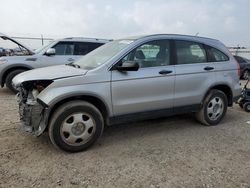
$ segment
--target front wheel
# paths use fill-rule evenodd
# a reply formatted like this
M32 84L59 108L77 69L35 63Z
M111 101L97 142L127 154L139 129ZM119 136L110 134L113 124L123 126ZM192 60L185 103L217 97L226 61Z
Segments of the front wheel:
M196 117L198 121L205 125L212 126L210 125L215 125L219 124L221 120L222 120L226 113L228 105L227 97L226 96L222 91L215 89L214 89L210 91L203 102L203 105L199 112L196 113Z
M12 92L16 94L16 93L19 91L15 89L12 84L12 81L15 76L25 71L26 70L21 69L17 69L12 71L7 75L6 80L6 87L10 89Z
M73 102L69 102L60 107L54 114L50 123L49 128L49 136L52 143L57 147L65 151L70 152L77 152L85 150L93 144L101 136L104 127L104 123L102 115L98 109L93 105L87 102L81 101L75 101Z

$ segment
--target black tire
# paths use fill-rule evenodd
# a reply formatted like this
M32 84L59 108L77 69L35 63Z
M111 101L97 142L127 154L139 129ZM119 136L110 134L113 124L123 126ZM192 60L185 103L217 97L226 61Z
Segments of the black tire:
M241 103L239 103L240 108L243 108L243 104Z
M196 113L196 119L203 124L207 126L214 126L219 124L225 115L227 111L228 103L228 101L226 95L221 91L216 89L212 89L205 98L203 102L202 108L201 108L199 112ZM219 116L216 119L212 120L210 116L209 118L209 114L208 110L209 106L207 105L210 105L213 99L215 100L220 99L223 104L221 108L221 112Z
M51 121L49 125L49 136L51 141L54 146L58 147L58 148L67 152L78 152L86 150L88 148L95 143L97 139L101 136L104 128L104 123L102 115L98 109L93 105L87 102L83 101L73 101L65 104L59 107L52 116ZM88 142L80 143L75 143L79 145L72 145L66 142L64 134L62 134L63 122L67 121L67 117L69 117L73 114L75 114L76 113L86 113L90 115L93 120L95 124L95 130L92 136L86 141Z
M250 102L246 102L243 106L243 108L246 112L250 112Z
M245 70L242 75L242 77L245 81L246 80L250 77L250 70Z
M12 91L12 92L16 94L17 92L18 94L18 90L15 89L12 84L12 81L15 76L25 71L26 70L21 69L17 69L12 71L7 75L6 80L5 84L6 82L6 87Z

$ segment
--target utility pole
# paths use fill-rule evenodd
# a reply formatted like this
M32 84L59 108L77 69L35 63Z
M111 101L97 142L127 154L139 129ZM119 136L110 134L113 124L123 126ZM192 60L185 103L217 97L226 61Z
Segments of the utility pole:
M43 35L41 33L42 45L43 47L44 44Z

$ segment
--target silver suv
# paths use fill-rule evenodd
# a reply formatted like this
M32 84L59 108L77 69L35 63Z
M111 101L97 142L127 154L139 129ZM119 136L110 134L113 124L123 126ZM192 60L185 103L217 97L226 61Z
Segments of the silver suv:
M90 38L79 38L73 37L75 38L68 38L56 40L45 46L33 52L33 51L26 49L29 53L25 55L21 56L6 56L0 58L0 84L2 88L5 85L12 91L15 93L18 91L12 86L12 79L18 74L25 71L37 68L49 66L62 64L71 63L78 59L84 55L104 44L110 41L110 40Z
M73 64L37 69L23 73L14 78L14 86L20 91L18 97L21 121L24 129L38 136L47 130L52 143L63 150L71 152L76 152L84 150L90 146L101 136L104 126L125 122L191 112L195 114L198 121L205 125L216 125L223 119L228 107L233 105L233 101L239 96L241 91L239 83L239 68L235 59L223 44L217 40L207 38L178 35L154 35L116 40L106 44L88 54Z

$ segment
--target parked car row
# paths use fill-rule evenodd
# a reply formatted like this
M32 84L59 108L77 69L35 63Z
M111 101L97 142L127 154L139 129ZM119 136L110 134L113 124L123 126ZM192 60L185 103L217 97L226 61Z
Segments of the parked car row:
M3 56L5 56L6 53L4 48L0 47L0 57Z
M21 73L13 78L13 90L18 91L19 112L23 129L38 136L48 131L51 142L57 147L65 151L76 152L85 150L96 142L103 132L104 126L126 122L184 113L193 113L198 121L205 125L218 125L226 114L227 109L239 98L241 91L239 83L240 70L238 63L225 46L217 40L207 38L181 35L166 35L162 34L127 38L111 41L103 41L105 44L85 55L89 51L84 49L83 57L73 62L69 61L70 55L80 55L74 51L79 42L72 39L59 42L60 48L55 44L51 44L36 55L24 57L25 64L36 68L41 66L32 64L40 63L44 65L57 64L50 59L54 57L58 62L60 57L55 57L57 52L66 58L67 64L37 69ZM1 58L2 63L1 67L7 66ZM100 40L95 41L101 45ZM6 61L13 62L8 58Z
M0 53L0 57L3 56L16 56L27 55L31 55L33 54L33 50L32 50L28 47L21 43L6 35L2 33L0 33L0 42L6 41L8 45L12 44L12 45L14 44L16 48L14 49L3 49L2 47L2 53Z

